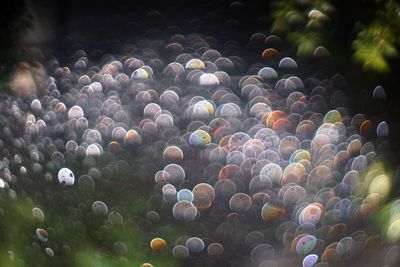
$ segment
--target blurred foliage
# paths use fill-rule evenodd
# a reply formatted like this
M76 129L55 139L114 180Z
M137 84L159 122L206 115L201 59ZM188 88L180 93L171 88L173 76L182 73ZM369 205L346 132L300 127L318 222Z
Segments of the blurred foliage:
M36 191L23 191L16 197L0 189L0 266L15 267L25 267L66 266L83 267L140 266L147 261L155 266L172 267L178 267L182 264L170 255L171 250L154 251L150 250L150 241L156 237L164 238L170 247L176 239L184 233L182 227L173 220L169 214L160 214L162 220L160 224L150 221L146 217L147 211L158 209L147 201L151 192L147 183L143 183L134 173L134 167L128 172L115 174L109 177L107 181L97 181L95 190L90 190L83 188L61 188L57 185L38 180L38 188L44 188L44 192ZM107 204L109 212L119 212L123 218L123 223L112 223L109 217L96 215L92 210L92 203L97 200L102 200ZM48 241L44 242L38 239L35 232L37 228L45 229L48 233ZM43 209L45 221L40 221L33 216L32 211L35 206ZM126 245L126 252L116 248L117 243ZM51 248L54 253L54 258L46 253L46 248Z
M273 23L272 21L271 32L285 36L290 41L297 46L297 56L313 56L315 49L319 46L326 46L332 42L338 45L341 40L334 40L331 32L336 30L337 23L344 23L341 21L332 22L331 17L335 12L339 20L349 20L341 16L344 10L337 9L339 1L329 0L280 0L271 2ZM363 10L358 10L353 12L356 23L348 26L346 30L350 32L356 29L357 33L353 36L352 45L346 49L354 49L353 57L356 62L361 63L364 70L370 70L384 73L390 71L390 66L389 59L398 55L398 47L400 43L400 6L397 0L365 0L361 3L363 9L369 9L376 10L373 18L369 18L368 21L363 21ZM351 3L347 5L342 6L342 8L351 8Z
M381 24L375 22L360 32L357 37L353 44L355 50L354 57L356 61L362 63L364 69L370 69L378 71L386 72L390 70L387 58L396 56L398 53L395 44L396 39L394 34L388 27Z
M377 2L380 6L377 11L375 19L368 25L363 25L363 29L359 33L353 44L355 50L354 57L358 62L362 63L364 69L382 72L388 72L390 69L388 58L394 57L398 55L398 53L396 45L400 45L400 39L395 37L400 35L400 5L393 0L387 1L381 1L377 0Z
M272 2L272 14L273 22L270 30L274 33L282 35L286 35L288 40L296 44L297 48L297 55L302 56L313 56L315 49L319 46L324 45L324 40L326 40L326 31L324 31L324 26L330 21L329 14L333 12L334 9L328 0L285 0L281 1L276 1Z

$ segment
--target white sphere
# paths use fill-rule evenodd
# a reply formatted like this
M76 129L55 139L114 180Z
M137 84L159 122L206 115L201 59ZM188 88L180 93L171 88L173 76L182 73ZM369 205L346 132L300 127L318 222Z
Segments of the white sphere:
M61 184L64 184L69 186L73 185L75 180L73 172L69 169L67 168L63 168L59 170L58 175L58 179Z

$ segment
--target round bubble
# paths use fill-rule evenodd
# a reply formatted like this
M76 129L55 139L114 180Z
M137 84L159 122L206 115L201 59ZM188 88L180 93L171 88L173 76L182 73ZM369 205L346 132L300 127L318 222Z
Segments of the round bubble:
M399 245L395 245L391 247L390 247L385 256L385 262L388 266L393 267L398 266L400 263L400 247Z
M150 221L154 223L158 223L160 219L160 215L155 211L150 211L146 213L146 218L150 220Z
M194 105L192 113L192 120L208 119L209 118L213 116L214 112L214 107L209 101L205 100L201 100Z
M321 206L317 204L310 204L304 208L301 212L299 218L299 222L302 224L317 224L320 220L323 213L322 212Z
M95 143L96 144L93 144L89 145L86 149L86 155L89 156L97 157L101 156L102 152L101 146L100 145Z
M107 205L104 202L100 201L94 201L92 205L92 210L95 215L100 216L106 216L108 213L108 209Z
M261 210L261 216L264 221L270 221L278 219L282 217L285 213L285 209L283 209L283 208L269 203L265 203Z
M379 85L380 86L378 86L374 89L372 97L373 97L373 99L383 100L386 99L386 93L383 87Z
M192 191L194 196L194 202L195 206L201 209L209 208L214 200L215 198L215 193L214 188L210 185L206 183L200 183L195 186Z
M177 258L181 259L185 258L189 256L189 249L186 247L182 245L177 245L172 249L172 253L175 258Z
M268 180L272 182L276 185L280 185L283 173L282 169L278 164L274 163L269 163L262 168L260 172L260 180L263 182L268 182Z
M189 60L186 64L185 68L188 69L204 69L205 67L205 66L204 62L199 59L193 59Z
M328 112L327 112L324 117L324 123L335 123L340 122L342 121L342 117L340 113L336 110L332 110Z
M163 155L164 160L183 160L184 155L183 154L182 150L179 147L175 146L169 146L164 150Z
M176 183L174 184L181 183L185 178L185 172L183 168L179 165L173 163L168 165L164 168L163 177L164 180L170 183Z
M194 200L194 196L192 192L188 189L182 189L177 193L177 197L178 201L185 200L191 202Z
M199 78L199 84L202 86L208 86L219 85L219 80L217 76L213 74L209 73L203 73Z
M188 248L189 252L194 253L199 253L204 250L205 245L202 239L201 239L197 237L190 237L186 242L186 247Z
M376 128L376 133L378 137L385 137L389 136L389 127L386 121L383 121L379 123L377 129Z
M229 206L232 211L242 213L247 211L250 209L252 202L250 196L244 193L238 193L234 195L233 195L230 200L229 202Z
M84 117L84 113L82 108L79 106L75 106L71 107L68 113L68 118L71 119L75 118L77 119L83 117Z
M42 106L41 103L38 99L34 99L31 103L31 108L32 110L37 112L37 111L41 110Z
M113 225L122 225L123 223L123 219L122 215L119 212L113 211L108 214L108 221Z
M271 260L275 255L275 250L271 245L267 244L260 244L258 245L252 249L250 256L253 262L258 263L260 263L267 260Z
M279 63L279 68L296 68L298 67L296 61L293 61L295 60L289 57L285 57L284 59L283 57Z
M337 255L342 256L348 254L350 250L353 245L354 242L352 237L343 237L338 243L336 247L336 251Z
M192 133L191 134L189 138L189 144L193 146L204 146L210 143L211 142L211 138L207 131L201 130L197 130Z
M128 131L127 131L124 138L124 143L130 145L137 145L141 144L142 140L141 136L136 130L132 129Z
M74 184L75 180L74 174L73 173L70 169L66 168L61 168L58 173L58 177L59 183L64 184L70 186Z
M149 78L149 74L145 69L141 68L140 68L136 70L132 73L131 78L134 79L141 80L145 80Z
M311 267L315 265L317 263L318 259L318 255L314 254L310 254L308 255L304 258L302 263L303 267Z
M40 208L36 207L32 209L32 216L38 220L39 222L43 222L44 220L44 214L42 210Z
M258 73L258 75L264 79L268 80L271 79L276 79L278 78L278 74L277 73L273 68L267 67L263 67Z
M317 238L311 235L306 235L304 236L298 240L296 247L296 249L297 253L303 255L307 254L313 250L317 243Z
M155 238L151 240L150 245L150 246L153 251L157 251L165 249L167 247L167 243L164 239L160 238Z
M195 207L192 202L187 201L185 200L181 200L174 204L172 211L174 218L176 218L178 220L190 221L194 220L197 214L193 215L195 216L189 216L192 215L187 213L192 210L195 208Z
M162 192L165 200L173 202L176 200L176 194L177 192L175 186L174 186L171 184L165 184L162 188Z
M222 255L223 251L224 251L224 247L219 243L211 243L208 245L207 252L210 256L218 256Z
M79 177L78 182L79 188L83 190L93 191L95 188L95 183L92 177L88 175L81 175L83 176Z
M35 232L36 232L36 237L42 242L47 242L48 240L48 233L45 229L39 228L37 228Z

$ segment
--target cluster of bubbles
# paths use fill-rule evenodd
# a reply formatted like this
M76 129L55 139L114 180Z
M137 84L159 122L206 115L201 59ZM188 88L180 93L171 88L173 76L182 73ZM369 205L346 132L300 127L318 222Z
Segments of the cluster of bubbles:
M380 153L387 143L389 125L384 121L378 123L361 114L352 115L346 107L345 80L340 74L328 78L300 77L301 64L281 51L282 41L278 36L256 33L250 37L248 48L264 46L255 63L244 57L239 57L242 46L231 39L222 44L215 37L196 34L176 34L165 40L144 40L125 48L122 56L104 55L98 64L92 63L84 50L77 51L70 66L63 66L55 59L48 64L49 78L47 84L47 94L41 98L24 99L8 97L1 102L1 146L5 152L0 164L1 174L0 187L16 199L18 194L13 188L21 180L25 182L39 180L57 184L67 190L96 190L97 185L103 183L116 173L130 173L132 165L131 159L135 157L135 171L143 183L155 185L149 200L146 220L158 224L163 216L170 216L191 233L167 242L160 236L148 241L153 252L167 251L174 257L187 260L204 256L216 260L221 258L237 266L323 266L350 262L378 248L386 248L388 260L380 265L397 266L400 259L400 247L384 247L382 236L362 226L390 194L391 179L381 161ZM99 218L106 217L110 225L123 225L125 221L122 214L108 207L105 200L94 200L90 211ZM400 235L399 203L395 202L391 209L391 223L387 231L389 239L396 244ZM40 242L45 243L52 238L45 229L38 228L35 235ZM44 212L36 206L31 215L41 223L44 219ZM385 93L381 86L373 91L373 99L385 99ZM115 242L114 250L125 252L129 249L123 242ZM328 55L327 49L319 48L317 55ZM53 257L54 251L46 246L46 254ZM150 262L141 266L152 266Z

